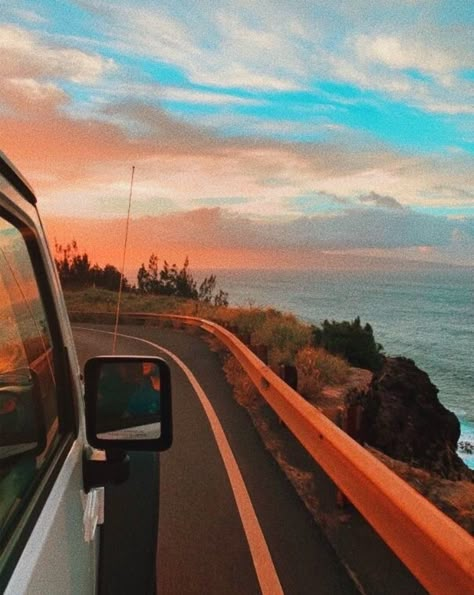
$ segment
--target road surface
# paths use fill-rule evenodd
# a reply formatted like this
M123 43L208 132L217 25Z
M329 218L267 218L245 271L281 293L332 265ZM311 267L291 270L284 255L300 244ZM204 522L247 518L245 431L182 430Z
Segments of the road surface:
M214 594L310 594L349 594L357 592L345 570L273 459L265 450L246 412L236 404L223 374L219 358L200 337L176 330L156 327L126 326L119 331L130 338L120 337L116 353L160 355L170 363L172 373L174 440L171 450L160 455L160 507L158 553L158 590L161 595ZM82 324L75 326L74 333L81 363L93 355L111 353L112 337L107 326ZM147 465L156 468L149 458L132 469L133 478L128 490L135 490L138 506L155 501L152 488L151 499Z

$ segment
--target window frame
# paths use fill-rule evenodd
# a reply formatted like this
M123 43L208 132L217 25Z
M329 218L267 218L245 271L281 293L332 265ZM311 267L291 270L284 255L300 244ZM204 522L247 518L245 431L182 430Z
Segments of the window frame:
M46 321L51 338L56 386L56 397L58 420L58 442L51 449L24 495L24 501L19 505L5 534L0 541L0 592L3 592L18 561L72 446L78 435L79 422L75 391L67 349L64 342L55 299L54 290L49 281L48 269L40 245L41 241L33 222L29 223L27 218L15 214L0 204L0 217L17 229L23 238L40 298L42 302ZM11 200L4 192L0 191L0 197L10 204Z

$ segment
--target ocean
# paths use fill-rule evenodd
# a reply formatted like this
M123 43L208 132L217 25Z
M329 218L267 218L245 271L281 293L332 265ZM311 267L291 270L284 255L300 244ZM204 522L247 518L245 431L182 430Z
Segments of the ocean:
M413 359L418 367L426 371L439 390L439 400L459 417L461 424L461 439L474 444L474 269L451 268L385 272L337 271L216 270L217 286L228 292L231 305L273 307L286 312L290 312L308 323L318 324L324 320L352 320L359 315L363 324L369 322L373 328L376 341L382 344L387 355L401 355ZM474 469L474 456L459 452L463 460ZM195 277L200 280L202 272Z

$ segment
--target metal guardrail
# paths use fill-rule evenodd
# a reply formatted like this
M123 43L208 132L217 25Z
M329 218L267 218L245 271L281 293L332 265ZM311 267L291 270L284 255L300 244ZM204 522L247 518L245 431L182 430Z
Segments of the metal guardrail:
M140 320L163 319L199 327L217 337L236 358L250 377L263 397L307 451L329 476L424 587L432 594L455 595L474 593L474 540L466 531L445 515L367 451L336 426L292 389L234 335L219 325L200 318L175 315L139 314L122 314L121 320Z

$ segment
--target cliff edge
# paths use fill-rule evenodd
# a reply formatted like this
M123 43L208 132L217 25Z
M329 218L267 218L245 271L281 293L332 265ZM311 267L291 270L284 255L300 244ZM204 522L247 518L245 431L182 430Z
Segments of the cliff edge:
M361 404L360 432L359 437L360 441L394 459L438 475L443 478L453 481L463 480L474 481L474 473L465 464L456 452L460 434L460 424L455 414L444 407L438 399L438 389L430 380L428 375L417 367L412 360L402 357L386 358L380 371L376 372L366 391L348 393L348 401Z

